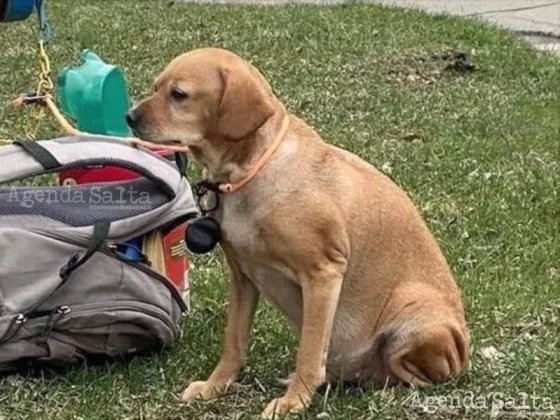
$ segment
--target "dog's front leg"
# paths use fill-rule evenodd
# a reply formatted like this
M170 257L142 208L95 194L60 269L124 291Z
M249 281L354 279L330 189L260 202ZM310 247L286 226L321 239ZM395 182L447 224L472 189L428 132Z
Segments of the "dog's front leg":
M300 277L303 301L303 318L295 372L284 396L270 402L260 417L265 419L280 418L285 415L297 413L307 406L316 389L324 383L326 374L326 364L332 327L338 302L344 271L340 264L325 262L325 264L312 264L315 268Z
M227 318L227 323L221 358L214 370L207 380L192 382L183 394L182 400L187 402L197 398L207 400L215 397L226 390L236 379L245 359L249 334L259 296L259 292L250 280L228 259L228 263L230 270L229 292Z

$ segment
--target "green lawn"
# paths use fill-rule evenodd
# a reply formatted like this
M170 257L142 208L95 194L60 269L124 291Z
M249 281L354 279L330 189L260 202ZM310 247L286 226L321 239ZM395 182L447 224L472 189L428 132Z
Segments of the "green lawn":
M226 47L247 58L260 68L290 109L313 125L328 141L346 147L384 171L408 191L429 222L446 255L464 293L468 322L472 330L472 365L455 383L421 390L420 396L486 396L493 391L518 400L523 392L560 401L560 59L534 52L529 45L502 31L475 22L367 6L270 8L180 5L169 6L164 1L62 0L49 2L55 37L49 50L55 70L77 61L80 50L87 47L124 69L134 100L149 94L153 78L173 56L198 46ZM205 379L218 359L223 325L227 280L220 252L195 260L191 276L193 311L184 323L182 338L169 352L129 363L83 369L52 379L7 378L0 381L0 419L239 419L257 416L268 401L284 391L274 380L287 375L293 366L295 343L276 309L261 304L252 336L249 362L232 394L210 404L178 405L178 397L191 380ZM0 138L24 135L25 111L12 111L3 104L14 95L34 88L36 73L34 20L0 27ZM312 419L324 411L333 419L414 419L428 416L406 402L412 391L400 387L393 394L335 387L318 396L304 418ZM488 419L489 409L446 408L432 415L442 419ZM449 49L465 52L476 71L464 72L446 69L450 62L436 56ZM60 133L51 121L40 126L40 138L53 138ZM494 346L500 353L496 361L481 356L479 350Z

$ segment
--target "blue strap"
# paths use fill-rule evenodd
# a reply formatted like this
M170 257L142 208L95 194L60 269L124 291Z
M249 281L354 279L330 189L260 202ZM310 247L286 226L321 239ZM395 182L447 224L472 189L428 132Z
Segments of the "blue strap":
M37 11L39 22L40 31L40 35L41 39L45 45L51 41L52 37L52 31L50 23L49 23L46 11L45 0L35 0L35 6Z

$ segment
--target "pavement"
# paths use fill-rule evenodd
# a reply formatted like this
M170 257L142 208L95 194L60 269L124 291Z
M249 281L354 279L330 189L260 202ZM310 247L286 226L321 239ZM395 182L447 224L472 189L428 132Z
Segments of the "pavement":
M530 41L538 49L552 51L560 55L560 0L363 0L364 3L380 4L384 5L417 9L435 13L446 13L465 16L478 17L511 30ZM345 3L347 0L177 0L184 2L196 3L237 4L253 4L274 5L294 3L328 5Z
M524 37L534 44L536 48L543 50L550 50L560 54L560 0L421 0L376 0L375 2L380 4L422 9L427 11L448 13L452 14L482 18L511 30Z

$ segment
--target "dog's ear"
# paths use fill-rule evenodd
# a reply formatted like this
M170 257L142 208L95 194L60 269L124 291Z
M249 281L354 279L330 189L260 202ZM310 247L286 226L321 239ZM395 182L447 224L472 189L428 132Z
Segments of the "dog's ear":
M248 136L260 127L274 112L274 107L271 101L270 95L261 84L259 80L250 72L249 68L237 68L234 70L226 68L220 70L223 86L223 91L218 113L218 132L229 141L238 141Z

